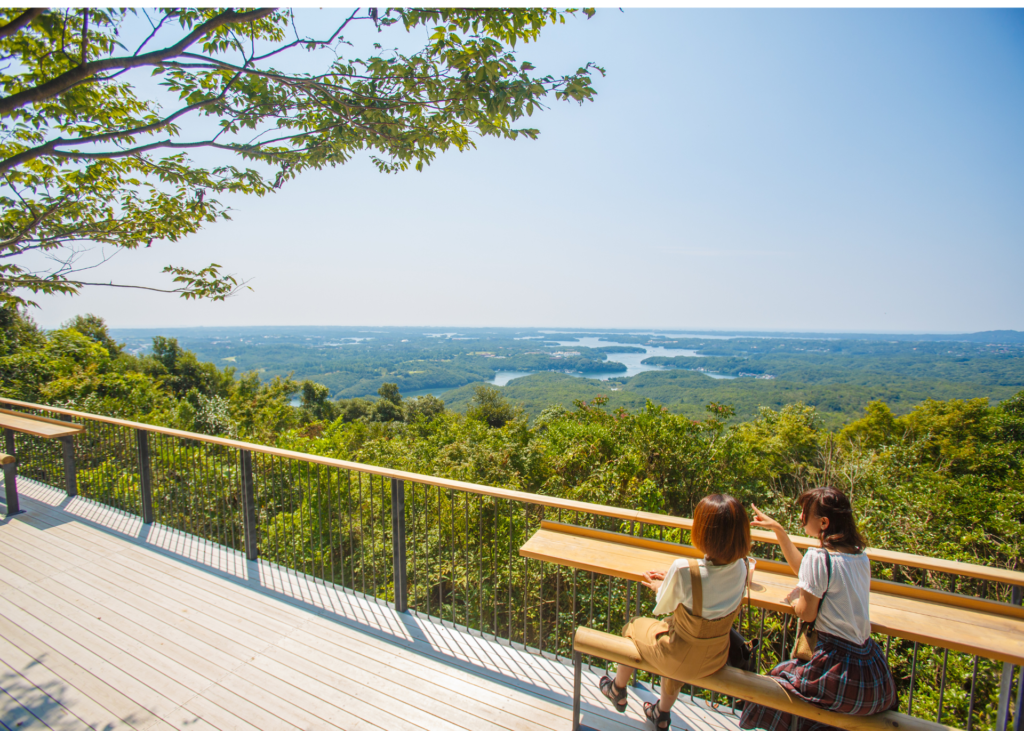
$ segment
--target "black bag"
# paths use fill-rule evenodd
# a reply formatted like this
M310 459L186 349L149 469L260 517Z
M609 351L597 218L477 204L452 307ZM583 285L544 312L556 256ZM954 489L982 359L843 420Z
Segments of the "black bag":
M727 665L739 669L750 672L757 672L754 663L758 641L755 639L748 642L737 629L731 628L729 637L730 643L727 661ZM751 578L748 574L747 591L748 620L747 625L749 630L751 623L750 614L751 610L750 593L750 582ZM749 572L749 562L747 566Z
M727 665L739 669L750 672L755 672L753 660L754 660L757 643L757 639L747 642L740 632L733 628L730 632L729 638L730 642Z

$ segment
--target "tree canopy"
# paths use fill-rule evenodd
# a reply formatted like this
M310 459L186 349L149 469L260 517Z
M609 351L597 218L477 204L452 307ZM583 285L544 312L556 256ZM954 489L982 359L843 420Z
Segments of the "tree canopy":
M536 138L538 129L519 125L549 98L580 102L593 99L592 73L604 71L591 63L559 76L533 74L534 66L516 58L516 45L537 40L542 29L578 12L547 9L358 9L318 35L303 35L293 10L42 8L0 10L0 50L6 62L0 76L0 302L24 304L29 293L77 293L84 286L139 286L85 280L82 253L90 244L130 250L162 240L175 241L228 214L220 196L232 193L266 195L305 170L342 164L364 150L382 173L424 168L441 151L472 149L475 136ZM166 266L180 296L224 299L244 283L212 264L199 270ZM413 54L396 51L394 31L426 30L426 44ZM360 26L376 29L378 41L361 50L350 39ZM162 92L145 96L152 75ZM200 150L202 163L188 155Z

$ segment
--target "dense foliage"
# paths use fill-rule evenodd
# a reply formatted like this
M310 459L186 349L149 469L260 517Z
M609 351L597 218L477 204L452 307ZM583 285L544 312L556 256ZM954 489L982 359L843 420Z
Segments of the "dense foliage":
M551 98L582 103L595 97L590 75L601 70L589 63L561 76L539 75L532 64L517 58L517 45L535 41L546 26L562 22L577 11L533 8L489 9L359 9L334 16L322 9L304 22L290 9L158 8L11 8L0 10L0 131L0 302L24 302L28 292L75 293L85 286L135 286L82 280L81 245L106 244L119 251L179 239L228 214L222 196L234 193L266 195L305 170L341 165L363 152L384 173L425 166L442 151L472 149L478 136L537 138L538 130L523 124ZM166 266L181 296L223 299L241 284L213 263L198 271ZM416 33L423 47L403 54L401 31ZM32 265L43 252L56 264Z
M778 517L793 532L799 532L793 499L808 486L834 484L851 495L868 541L879 547L1020 570L1024 539L1024 391L991 407L985 399L927 400L900 416L879 400L862 404L862 416L838 431L826 429L816 408L800 403L760 408L751 420L736 420L732 407L708 402L700 419L678 414L649 399L639 409L613 408L606 397L550 406L532 420L497 389L478 385L465 414L452 412L437 398L404 399L395 384L383 384L376 399L329 400L326 386L282 377L263 383L254 372L241 375L202 362L172 339L156 338L149 354L133 356L112 340L101 319L79 316L57 331L45 332L10 308L0 311L0 393L5 396L249 440L307 452L437 476L610 505L688 516L701 497L713 491L726 491ZM316 498L295 498L293 476L262 466L264 500L262 552L269 558L315 573L331 562L368 581L359 552L387 542L379 526L359 534L361 543L348 551L343 541L313 550L308 518L333 502L373 511L373 498L366 504L362 484L341 486L306 473L301 479L317 486ZM513 603L514 572L481 586L424 548L417 580L455 612ZM524 530L486 505L462 508L437 498L437 520L460 520L481 546L498 539L517 546ZM944 699L946 719L964 718L971 660L954 654L949 661L949 682ZM941 664L941 653L922 647L914 713L937 706L937 683L922 673ZM931 585L983 596L987 590L970 579L932 577ZM896 642L891 660L903 688L909 677L909 644ZM433 504L427 499L422 541L427 548L444 537L428 516ZM981 694L993 694L999 668L986 662L980 673ZM898 577L890 566L876 565L876 576L914 581L926 578L910 569ZM234 473L229 458L215 476L230 492ZM191 505L186 495L167 498L162 509ZM202 512L178 509L183 524ZM984 710L974 721L979 728L993 720ZM563 642L556 625L550 644ZM990 598L1008 598L989 586ZM302 405L289 405L296 393Z

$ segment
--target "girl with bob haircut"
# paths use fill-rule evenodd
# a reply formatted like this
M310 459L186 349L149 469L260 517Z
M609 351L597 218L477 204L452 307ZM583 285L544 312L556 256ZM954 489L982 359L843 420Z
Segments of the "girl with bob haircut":
M729 647L729 634L741 606L742 596L752 574L754 561L747 558L751 545L749 518L743 504L730 495L713 494L705 497L696 507L692 532L693 545L705 554L703 559L683 558L676 560L667 571L646 571L642 584L657 592L654 614L669 616L663 620L635 617L623 628L623 635L633 641L641 658L656 668L662 676L660 701L656 704L644 702L644 714L661 731L668 729L671 721L671 709L684 683L715 673L726 664ZM605 676L600 679L600 690L621 713L626 710L627 696L626 687L634 669L620 664L614 679Z
M810 548L803 557L780 524L753 506L754 526L768 528L775 533L787 562L798 575L798 585L789 598L798 617L805 622L815 622L818 640L810 660L791 659L776 666L769 674L789 692L812 704L837 712L855 715L868 715L892 709L898 702L894 681L880 646L870 638L869 597L871 573L870 561L864 553L867 543L857 527L850 502L845 494L830 486L805 491L797 500L801 510L800 521L807 535L820 540L821 548ZM740 723L742 729L760 728L775 731L790 731L792 715L773 709L747 703L744 708ZM805 719L797 719L796 731L822 731L830 727Z

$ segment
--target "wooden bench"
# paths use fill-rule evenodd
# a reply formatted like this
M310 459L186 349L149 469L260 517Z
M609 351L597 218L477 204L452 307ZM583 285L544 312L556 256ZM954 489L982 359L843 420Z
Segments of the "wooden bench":
M7 516L21 513L17 490L16 473L17 463L15 451L15 431L47 439L56 438L62 442L66 488L69 496L77 496L77 485L73 441L73 437L83 431L83 427L69 422L4 409L0 409L0 427L4 432L7 461L0 462L3 466L7 509Z
M989 658L1016 665L1024 665L1024 607L874 579L871 584L870 611L872 631L908 640ZM521 547L520 554L526 557L639 582L646 570L666 570L680 556L703 557L695 547L543 520L540 530ZM758 559L753 578L751 601L754 606L792 615L794 609L783 600L796 585L796 577L785 562Z
M893 711L867 716L856 716L838 713L819 708L789 694L784 688L771 678L726 666L722 670L691 683L696 686L754 703L781 710L788 713L850 731L953 731L951 727ZM587 655L623 664L656 674L655 670L641 660L631 640L585 627L578 627L574 637L573 731L580 731L582 656Z

